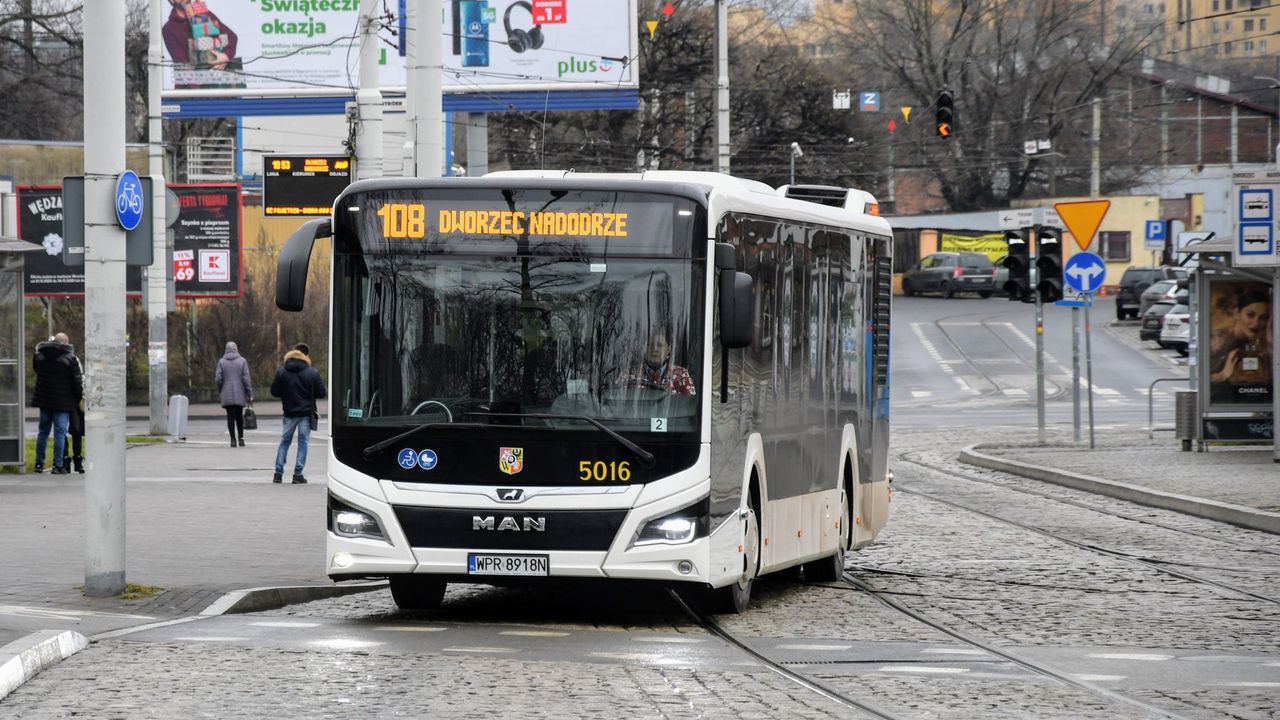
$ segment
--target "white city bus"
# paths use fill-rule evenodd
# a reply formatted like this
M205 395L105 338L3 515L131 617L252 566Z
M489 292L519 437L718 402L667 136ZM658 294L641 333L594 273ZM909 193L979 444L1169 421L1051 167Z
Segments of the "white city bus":
M331 219L309 221L290 238L280 259L277 305L286 310L302 309L307 265L315 238L333 235L327 572L334 579L386 577L401 608L438 605L448 582L508 583L559 578L618 578L706 588L714 605L735 612L746 608L754 577L800 565L809 579L836 579L846 551L870 543L887 520L890 474L888 469L891 228L864 191L812 186L772 188L760 183L712 173L584 174L542 171L498 173L479 178L370 180L353 183L336 201Z

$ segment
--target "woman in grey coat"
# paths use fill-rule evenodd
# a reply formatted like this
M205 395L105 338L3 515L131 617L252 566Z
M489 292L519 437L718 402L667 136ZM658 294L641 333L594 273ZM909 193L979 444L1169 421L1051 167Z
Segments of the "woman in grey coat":
M244 447L243 430L243 408L253 401L249 369L247 362L239 353L235 342L227 342L224 355L218 362L215 378L216 385L220 392L221 404L227 415L227 424L231 439L231 447Z

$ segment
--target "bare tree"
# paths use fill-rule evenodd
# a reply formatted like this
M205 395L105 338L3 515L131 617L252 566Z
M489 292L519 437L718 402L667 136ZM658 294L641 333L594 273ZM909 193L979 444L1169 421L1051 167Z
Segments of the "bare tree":
M847 65L884 84L882 89L928 117L941 90L952 91L956 108L954 132L948 141L935 137L927 120L893 141L900 160L905 157L931 169L948 207L957 211L1007 206L1010 200L1050 189L1080 191L1088 176L1087 144L1092 98L1105 96L1113 82L1132 69L1153 39L1154 27L1136 27L1109 33L1105 44L1098 42L1101 3L1058 0L956 0L944 4L928 0L902 0L890 3L867 0L852 0L839 33ZM1050 139L1056 154L1027 157L1022 152L1024 140Z

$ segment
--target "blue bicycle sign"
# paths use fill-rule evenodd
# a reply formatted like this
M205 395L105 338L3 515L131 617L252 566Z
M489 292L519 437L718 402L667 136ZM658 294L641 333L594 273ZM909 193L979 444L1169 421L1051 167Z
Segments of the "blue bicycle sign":
M145 204L143 187L140 178L133 171L125 171L118 176L115 192L116 208L116 216L119 223L124 230L135 230L141 221Z

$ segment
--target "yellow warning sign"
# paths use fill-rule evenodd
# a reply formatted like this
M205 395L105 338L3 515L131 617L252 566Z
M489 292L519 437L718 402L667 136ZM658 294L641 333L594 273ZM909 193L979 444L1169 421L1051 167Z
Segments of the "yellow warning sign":
M1110 200L1093 200L1085 201L1055 203L1055 210L1082 251L1087 251L1100 225L1110 206Z
M904 118L904 122L909 122L909 116L913 108L912 106L902 106L901 111Z
M650 35L650 40L654 39L654 35L658 24L658 20L646 20L645 23Z

